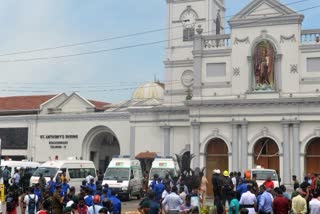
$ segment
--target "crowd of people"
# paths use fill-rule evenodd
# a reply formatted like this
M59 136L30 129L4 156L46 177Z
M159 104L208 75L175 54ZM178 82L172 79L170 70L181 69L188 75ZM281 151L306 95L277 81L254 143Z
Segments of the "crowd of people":
M41 173L38 182L35 186L26 185L20 181L21 175L17 169L12 179L13 185L6 184L9 180L5 179L5 188L7 192L5 200L6 212L8 214L18 214L18 206L20 209L22 214L96 214L100 213L103 214L121 214L121 202L117 197L115 192L111 191L107 184L103 185L100 178L95 182L95 178L89 174L82 183L79 193L76 193L76 188L68 184L69 180L64 172L61 172L54 181L53 177L47 182L44 176ZM21 185L25 185L23 189Z
M283 184L276 188L270 176L268 176L262 185L258 186L255 173L252 175L248 172L244 172L243 177L240 172L231 172L225 171L221 174L220 170L214 169L212 177L212 181L214 197L214 203L217 208L217 213L223 213L226 208L230 214L246 213L253 214L259 213L260 214L286 214L290 213L299 214L320 214L320 175L310 174L304 178L304 181L300 184L295 175L292 177L294 185L293 188L294 190L291 195L286 192L286 188Z
M276 186L271 177L267 176L263 184L259 186L256 180L256 175L246 171L242 174L241 172L232 172L230 173L226 170L222 172L218 169L214 169L211 179L213 190L214 200L213 213L221 214L225 213L234 214L246 213L253 214L286 214L290 213L297 214L320 214L320 175L313 174L305 177L303 183L298 182L295 175L292 177L294 185L292 194L287 193L285 185ZM140 213L148 213L152 214L167 213L200 213L200 207L206 207L206 187L208 183L207 178L200 174L196 183L194 178L180 176L180 177L171 179L168 174L164 179L155 174L146 196L140 203L138 209ZM188 180L192 180L191 186Z
M159 177L156 173L150 185L145 198L140 202L138 209L140 213L147 214L172 213L181 213L185 214L190 213L200 213L200 209L201 205L205 203L206 190L208 182L205 176L200 173L196 182L192 179L184 176L178 177L172 177L168 174L163 178ZM190 181L198 184L194 185L190 185Z

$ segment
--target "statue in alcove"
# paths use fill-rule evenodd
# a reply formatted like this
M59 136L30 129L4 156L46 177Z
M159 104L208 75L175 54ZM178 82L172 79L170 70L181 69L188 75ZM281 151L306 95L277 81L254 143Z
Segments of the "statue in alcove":
M262 41L255 47L254 56L254 64L255 86L255 90L258 91L273 91L275 90L274 77L274 60L275 52L273 47L271 43L267 41Z

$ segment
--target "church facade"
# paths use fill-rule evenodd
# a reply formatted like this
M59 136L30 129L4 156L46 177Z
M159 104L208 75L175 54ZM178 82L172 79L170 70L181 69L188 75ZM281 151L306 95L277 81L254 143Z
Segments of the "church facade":
M104 104L105 108L97 112L96 105L77 94L67 95L63 94L55 96L42 103L36 113L29 115L4 115L0 117L0 128L27 128L27 147L20 150L21 154L40 162L53 158L63 159L71 156L94 161L99 169L103 170L113 155L129 155L133 157L142 151L152 151L164 156L189 153L195 154L193 166L205 167L209 179L213 169L241 171L259 166L278 170L284 184L291 184L291 175L297 175L298 179L308 172L320 172L320 38L320 29L302 30L304 16L275 0L254 0L242 10L226 22L224 0L167 0L168 32L167 56L164 62L166 84L150 83L142 86L134 92L132 99L119 105ZM14 155L19 150L4 150L3 155Z

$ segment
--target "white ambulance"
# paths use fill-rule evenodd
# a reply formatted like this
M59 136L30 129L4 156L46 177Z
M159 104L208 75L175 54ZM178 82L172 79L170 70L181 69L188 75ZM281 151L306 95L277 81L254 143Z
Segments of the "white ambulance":
M270 177L274 184L274 188L279 187L280 180L279 179L277 172L273 169L267 169L260 167L262 166L257 166L257 168L249 170L249 171L251 174L251 179L254 174L256 175L256 181L259 187L265 182L268 177Z
M38 183L40 174L41 174L45 177L48 182L52 176L55 182L57 176L65 171L66 175L66 176L69 180L69 184L70 186L74 186L77 192L79 191L80 187L82 184L82 182L89 174L95 178L96 178L96 170L93 162L91 161L77 160L54 160L52 161L48 161L41 165L33 174L30 180L30 185L34 185L34 184Z
M138 160L129 159L131 158L124 156L114 157L109 164L104 175L103 184L108 184L110 190L115 192L119 197L126 200L130 200L132 196L136 196L139 200L143 190L143 176L140 164Z
M32 175L34 172L41 164L37 162L34 162L26 160L19 161L5 160L7 161L2 160L1 163L1 171L3 171L6 166L10 172L10 176L12 179L15 172L15 169L28 169L28 172ZM1 176L0 183L3 183L3 180ZM9 178L9 183L12 184L12 180L10 179Z
M156 173L160 178L164 179L163 178L168 174L176 176L177 176L179 171L179 168L175 160L171 157L167 157L163 158L155 158L152 164L149 174L149 187Z

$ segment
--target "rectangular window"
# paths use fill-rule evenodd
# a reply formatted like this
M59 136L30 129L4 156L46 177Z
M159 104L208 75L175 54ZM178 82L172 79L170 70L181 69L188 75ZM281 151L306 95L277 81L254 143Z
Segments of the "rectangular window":
M222 77L226 76L226 63L208 63L206 67L206 71L207 71L206 73L207 77Z
M193 28L186 28L184 29L183 30L183 41L193 41L195 33L195 29Z
M70 178L83 178L83 179L87 177L89 173L94 177L96 176L95 170L92 168L69 168L68 170Z
M0 135L2 142L1 140L2 145L2 149L27 149L28 145L28 128L0 128Z
M318 58L307 58L307 72L320 72L320 57L316 57Z

